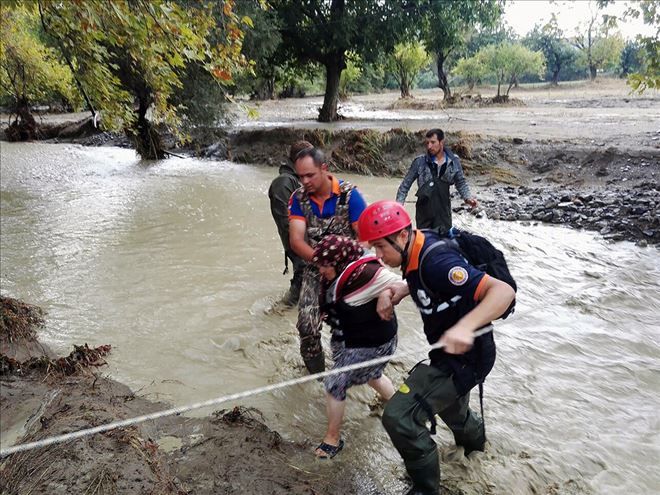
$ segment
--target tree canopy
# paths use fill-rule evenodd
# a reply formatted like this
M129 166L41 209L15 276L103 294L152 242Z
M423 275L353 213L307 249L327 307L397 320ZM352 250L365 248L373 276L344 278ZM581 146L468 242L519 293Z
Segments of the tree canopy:
M459 61L453 71L454 74L463 78L468 85L468 89L471 91L477 83L483 79L488 74L488 70L484 64L482 58L477 56L473 56L468 58L464 58Z
M199 64L212 74L219 85L231 85L236 72L246 66L247 62L242 52L243 28L251 26L251 19L238 17L234 10L234 0L225 0L219 3L164 0L137 0L132 2L97 0L73 1L44 0L16 0L9 5L9 11L37 6L42 28L53 47L63 57L92 111L101 110L103 127L110 129L122 129L135 139L137 151L144 157L156 158L164 155L157 135L151 124L161 124L178 134L180 126L179 109L171 103L174 89L181 86L181 77L187 65Z
M629 79L629 83L634 91L641 92L648 88L660 89L660 0L640 0L627 8L626 16L636 18L642 17L645 24L655 27L655 35L647 36L639 36L636 38L645 51L644 55L645 63L640 71L630 74Z
M388 62L388 70L393 74L397 81L401 94L401 98L412 98L411 90L421 69L425 67L429 64L431 59L429 55L422 44L413 42L400 43L396 45L393 52L390 56Z
M382 52L389 52L412 21L416 6L414 1L392 2L375 2L371 0L355 0L348 2L344 0L272 0L272 4L280 16L283 43L290 55L301 63L316 62L325 68L326 78L324 101L319 114L319 121L333 121L338 119L337 110L341 72L347 67L347 52L352 52L365 62L373 60Z
M504 43L498 45L489 45L478 52L477 56L488 70L496 75L498 87L497 88L497 99L502 98L501 91L502 84L508 84L504 97L508 98L509 93L518 78L525 74L532 74L541 76L545 68L545 62L543 54L539 51L532 51L520 44Z
M536 25L533 30L529 32L525 39L525 44L533 50L541 51L545 57L548 71L553 85L558 85L561 70L576 60L577 56L576 49L564 39L564 34L558 25L556 15L552 14L551 18L544 26Z
M61 61L57 51L45 45L39 37L39 25L37 16L33 6L26 5L13 8L0 10L0 89L0 97L10 100L11 111L16 115L15 125L21 120L27 128L18 133L25 132L24 138L28 139L34 137L36 125L30 113L30 105L50 100L62 100L71 105L79 104L69 69Z
M450 54L460 48L466 41L466 33L471 28L477 26L491 26L501 17L504 1L500 0L484 0L477 2L470 0L438 0L430 3L421 16L421 37L428 51L435 56L439 81L439 86L443 91L445 100L451 96L451 92L447 78L445 67L445 63Z

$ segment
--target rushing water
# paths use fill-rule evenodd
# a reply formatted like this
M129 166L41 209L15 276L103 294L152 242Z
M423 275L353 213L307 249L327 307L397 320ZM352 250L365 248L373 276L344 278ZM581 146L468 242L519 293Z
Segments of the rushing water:
M173 158L162 162L142 162L129 150L58 145L1 143L1 292L44 307L49 314L40 338L62 355L69 352L73 343L113 344L107 373L145 395L180 405L276 382L303 374L295 329L295 311L272 311L273 302L286 288L281 251L265 193L277 170L230 163ZM446 429L437 436L443 455L443 480L467 493L660 493L660 416L660 259L657 248L639 248L629 243L610 244L594 234L560 227L497 222L459 215L456 223L483 233L504 249L520 288L516 315L497 326L498 360L486 384L486 417L490 443L488 451L469 461L454 453ZM373 394L365 388L351 390L344 433L346 448L330 465L311 462L312 445L320 440L326 423L322 387L314 382L248 400L264 412L267 423L288 439L310 442L310 469L334 469L340 476L344 467L357 466L374 482L364 492L401 492L403 468L370 406ZM418 316L409 301L400 306L400 351L419 350L419 357L402 358L388 367L387 373L398 383L426 349ZM394 196L398 180L357 176L348 178L360 186L369 201Z

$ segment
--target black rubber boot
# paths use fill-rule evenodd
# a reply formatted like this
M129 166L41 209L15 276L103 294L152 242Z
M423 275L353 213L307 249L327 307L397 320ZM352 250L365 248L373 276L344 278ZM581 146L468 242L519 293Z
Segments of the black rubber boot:
M453 430L456 445L464 447L464 455L467 456L474 451L484 451L485 447L486 438L485 438L483 421L478 415L471 411L470 410L462 428Z
M303 276L304 263L301 259L296 257L291 257L294 267L294 273L292 278L290 281L290 287L287 293L287 304L294 306L298 304L299 299L302 286Z
M318 373L325 371L325 364L324 353L322 352L310 359L305 359L304 362L309 374L313 374Z
M438 454L435 450L433 453L420 460L412 462L405 462L407 472L413 482L413 486L407 495L439 495L440 469Z
M299 300L301 288L300 281L297 282L295 278L291 280L290 287L283 299L286 304L292 306L297 305Z

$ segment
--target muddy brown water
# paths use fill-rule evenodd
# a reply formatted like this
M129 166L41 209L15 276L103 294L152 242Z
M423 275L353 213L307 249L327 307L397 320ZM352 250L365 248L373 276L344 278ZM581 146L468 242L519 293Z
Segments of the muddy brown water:
M286 288L281 251L268 208L267 189L276 169L193 159L143 163L130 150L46 144L11 144L1 142L1 291L42 307L49 313L40 338L60 354L68 354L73 343L113 344L107 373L144 395L182 405L285 380L302 374L293 310L278 311L274 302ZM466 215L456 217L456 224L482 232L505 250L520 287L517 314L497 327L498 361L486 384L486 419L490 442L487 452L467 461L452 448L447 430L436 437L443 454L443 480L467 493L659 493L660 419L660 259L656 248L639 248L630 243L610 244L594 234L559 227L498 222ZM333 462L334 469L358 465L383 493L399 493L404 469L370 406L375 399L367 388L351 390L344 429L345 449ZM318 442L324 432L325 416L322 387L315 382L255 397L242 403L263 410L268 425L289 440ZM400 351L418 350L419 356L396 360L386 371L397 384L426 350L419 319L409 301L400 307ZM371 201L395 195L397 179L350 176Z

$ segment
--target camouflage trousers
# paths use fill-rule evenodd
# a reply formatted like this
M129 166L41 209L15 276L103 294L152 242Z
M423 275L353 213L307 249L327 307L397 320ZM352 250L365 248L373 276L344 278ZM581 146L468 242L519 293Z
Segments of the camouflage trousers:
M300 337L300 352L303 359L307 362L318 356L323 354L321 339L322 322L320 313L319 302L321 277L317 268L312 265L307 265L304 269L303 273L301 290L298 305L298 318L296 326Z

